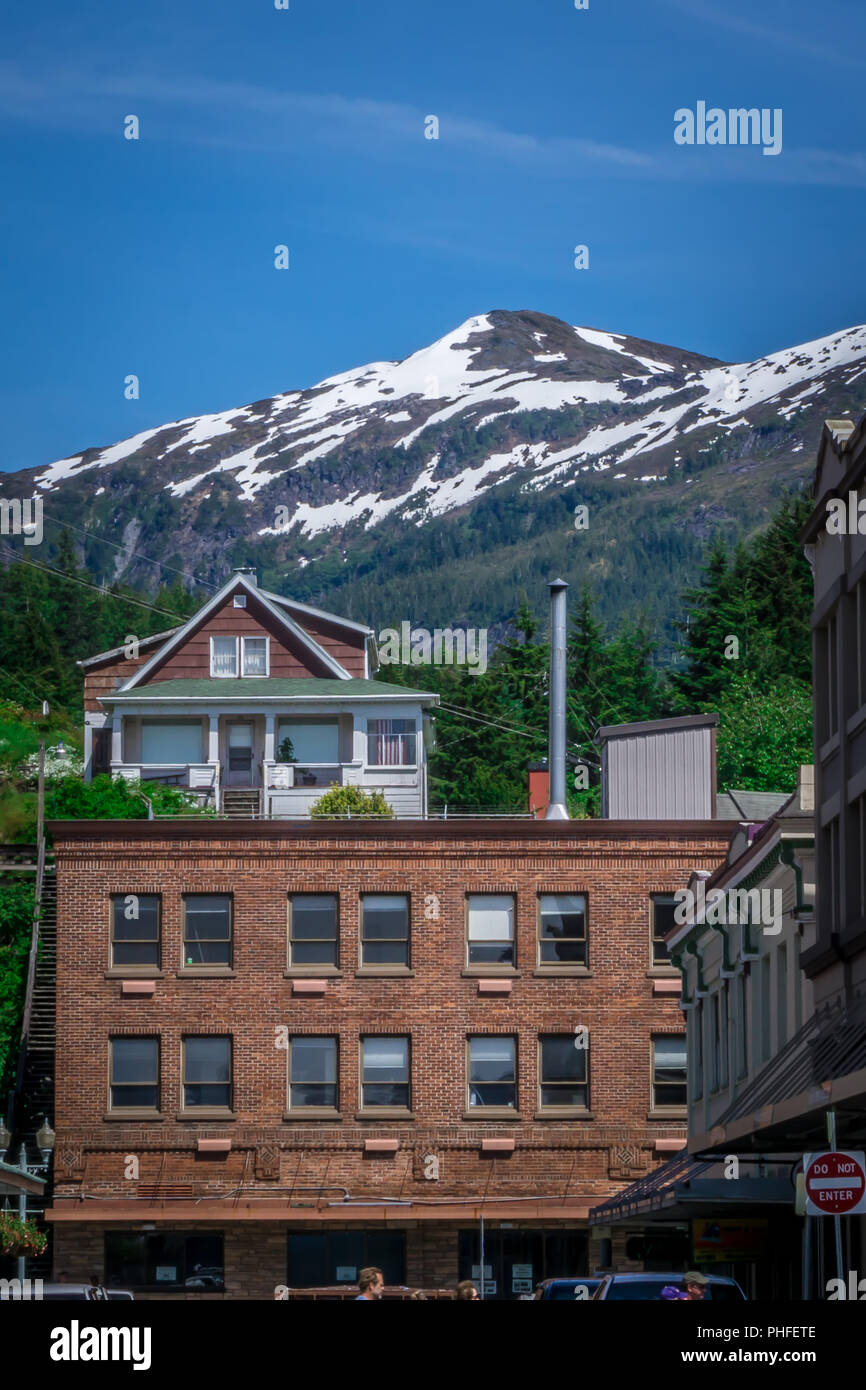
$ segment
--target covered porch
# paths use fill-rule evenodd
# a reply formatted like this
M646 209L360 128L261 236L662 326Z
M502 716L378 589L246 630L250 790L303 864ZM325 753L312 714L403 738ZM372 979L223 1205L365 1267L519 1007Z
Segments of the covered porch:
M100 769L94 757L92 768L144 784L156 782L186 790L218 813L306 818L314 802L330 787L352 785L383 792L398 814L424 814L425 802L420 719L356 718L352 712L210 710L206 712L129 711L115 706L103 738L107 765Z

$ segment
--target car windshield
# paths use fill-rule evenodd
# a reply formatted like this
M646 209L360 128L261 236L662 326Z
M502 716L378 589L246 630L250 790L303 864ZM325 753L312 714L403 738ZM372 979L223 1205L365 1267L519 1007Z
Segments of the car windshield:
M650 1277L623 1280L613 1279L606 1296L608 1300L633 1301L660 1300L662 1288L673 1287L684 1293L685 1289L682 1276L669 1277L660 1276L656 1278ZM704 1299L710 1301L738 1301L742 1299L742 1295L738 1287L733 1283L715 1282L704 1287Z
M613 1280L607 1292L607 1300L628 1301L637 1301L656 1300L660 1299L662 1289L671 1285L679 1289L683 1288L681 1279L673 1280L668 1277L660 1277L656 1279L650 1278L635 1280Z

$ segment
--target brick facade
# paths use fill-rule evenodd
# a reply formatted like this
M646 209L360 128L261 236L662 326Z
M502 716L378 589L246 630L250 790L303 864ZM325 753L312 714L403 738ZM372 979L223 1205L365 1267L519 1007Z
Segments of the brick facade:
M692 869L717 867L732 829L728 823L533 822L252 823L202 821L57 823L58 947L55 1202L55 1267L73 1275L102 1269L104 1229L207 1229L224 1231L226 1296L268 1297L286 1275L286 1230L336 1230L347 1214L342 1192L375 1205L351 1212L350 1223L407 1230L407 1280L430 1287L457 1279L457 1231L473 1227L482 1208L506 1228L585 1230L587 1207L654 1167L674 1141L685 1140L685 1112L654 1112L651 1099L651 1037L685 1030L675 994L660 991L650 957L649 897L685 886ZM123 980L143 973L110 969L110 894L155 893L162 897L162 958L152 994L123 994ZM232 1035L234 1096L231 1118L181 1119L181 1044L184 1033ZM108 1116L108 1038L126 1035L160 1036L160 1118L143 1121ZM291 1119L287 1109L287 1035L324 1034L339 1038L339 1116ZM564 1119L538 1108L538 1035L573 1034L579 1024L590 1030L589 1110ZM287 894L319 891L339 894L339 973L287 971ZM359 972L359 895L363 892L405 892L411 899L410 965L407 973ZM232 893L234 948L231 972L216 976L181 969L182 893ZM517 1108L508 1118L467 1112L465 1047L467 1035L501 1033L517 1036ZM411 1111L393 1118L360 1110L359 1039L366 1033L410 1036ZM540 973L537 962L537 896L556 892L588 895L588 969ZM516 900L516 967L466 967L465 895L480 892L512 893ZM197 1154L199 1138L230 1139L229 1154ZM484 1153L481 1144L488 1138L514 1140L513 1153ZM366 1139L396 1139L396 1152L365 1153ZM481 993L481 978L509 982L508 994ZM324 975L323 993L295 992L312 975Z

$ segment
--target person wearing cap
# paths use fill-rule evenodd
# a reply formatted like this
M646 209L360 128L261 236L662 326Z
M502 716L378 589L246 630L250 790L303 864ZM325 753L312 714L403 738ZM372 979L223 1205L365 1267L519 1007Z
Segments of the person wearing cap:
M662 1288L659 1296L661 1300L668 1301L682 1301L687 1299L687 1294L681 1290L672 1285L667 1285Z
M695 1271L688 1271L684 1276L684 1282L686 1290L686 1299L690 1301L699 1301L705 1299L705 1292L708 1282L706 1278L702 1273Z

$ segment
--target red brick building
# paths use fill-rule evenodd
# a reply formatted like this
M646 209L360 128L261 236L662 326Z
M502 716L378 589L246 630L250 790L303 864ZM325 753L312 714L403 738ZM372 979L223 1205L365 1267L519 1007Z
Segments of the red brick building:
M249 821L191 818L165 821L54 822L58 901L56 1131L54 1204L55 1270L136 1289L136 1294L272 1298L276 1286L352 1282L360 1265L379 1264L390 1282L436 1288L479 1273L481 1217L488 1296L514 1298L550 1275L588 1272L599 1258L589 1244L587 1210L685 1144L685 1029L678 1005L679 977L665 959L671 895L697 866L712 870L722 861L733 826L726 821Z

